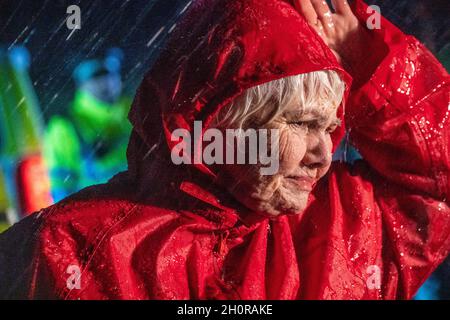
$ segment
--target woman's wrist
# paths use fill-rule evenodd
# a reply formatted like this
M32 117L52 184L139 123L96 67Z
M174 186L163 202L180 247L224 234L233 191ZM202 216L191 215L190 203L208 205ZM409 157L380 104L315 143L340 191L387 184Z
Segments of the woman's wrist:
M376 32L369 30L364 25L359 25L358 29L353 37L349 37L349 45L341 52L342 58L342 64L345 69L353 78L353 89L358 88L368 81L386 56L388 52L388 49L382 38Z

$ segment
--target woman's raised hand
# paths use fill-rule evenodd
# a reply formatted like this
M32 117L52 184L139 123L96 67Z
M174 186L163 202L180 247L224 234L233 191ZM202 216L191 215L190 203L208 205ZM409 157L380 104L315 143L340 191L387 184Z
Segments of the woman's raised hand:
M324 41L330 48L336 56L338 60L345 68L349 69L358 62L357 59L361 59L367 37L367 29L362 26L352 11L346 0L332 0L333 7L334 11L331 10L326 1L322 0L294 0L294 5L297 11L302 14L310 25L314 28Z

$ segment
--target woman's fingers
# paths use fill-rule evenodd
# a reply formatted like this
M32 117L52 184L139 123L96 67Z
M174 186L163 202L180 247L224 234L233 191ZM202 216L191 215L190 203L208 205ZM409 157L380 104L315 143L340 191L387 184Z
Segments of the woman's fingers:
M317 14L319 18L322 17L331 15L332 13L328 5L325 0L310 0L311 3Z
M314 26L317 25L318 17L316 12L310 0L294 0L294 5L297 10L298 11L304 16L308 23L309 23Z
M298 11L303 15L308 23L315 29L318 34L322 37L324 36L324 28L321 21L318 16L315 9L312 4L310 0L294 0L294 5L297 10Z
M311 0L312 5L314 8L318 17L325 29L330 29L334 27L333 16L333 15L327 3L323 0Z
M352 10L347 0L331 0L334 9L333 13L325 0L293 0L294 6L298 12L304 16L307 21L316 31L337 57L339 62L355 60L350 55L348 48L349 39L357 39L354 35L359 29L359 22Z
M331 0L333 7L336 13L342 15L347 15L352 14L352 11L349 5L347 0Z

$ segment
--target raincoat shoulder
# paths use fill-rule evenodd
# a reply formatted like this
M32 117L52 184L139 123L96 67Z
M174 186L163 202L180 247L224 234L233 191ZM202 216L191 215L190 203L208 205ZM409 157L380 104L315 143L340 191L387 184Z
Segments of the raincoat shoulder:
M86 275L98 272L99 265L111 264L111 256L105 256L99 252L105 253L107 247L118 245L117 234L123 231L124 223L134 216L141 218L151 225L158 222L176 220L177 216L176 212L168 208L147 204L144 209L131 200L132 196L126 192L128 186L123 186L119 195L115 186L100 185L87 188L47 208L33 214L22 220L0 235L0 298L39 299L65 299L71 290L78 291L81 285L85 285L91 288L95 287L88 284L90 280ZM90 295L90 298L100 298L103 294L96 290L96 295ZM93 263L95 272L88 272ZM80 283L76 282L80 274ZM119 253L115 259L120 259Z

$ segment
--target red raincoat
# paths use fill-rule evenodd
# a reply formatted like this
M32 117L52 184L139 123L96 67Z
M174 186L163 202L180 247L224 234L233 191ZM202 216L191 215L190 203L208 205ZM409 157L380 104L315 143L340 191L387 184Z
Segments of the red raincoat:
M203 0L194 2L183 20L173 32L167 45L138 90L129 118L134 127L128 150L129 170L116 176L107 184L90 187L21 221L0 237L0 296L6 298L128 299L409 299L448 253L450 248L449 171L449 76L429 51L413 37L405 35L386 20L382 19L382 29L370 31L367 56L354 76L352 90L347 90L345 109L340 107L340 116L345 121L351 142L365 158L352 165L334 161L329 172L312 191L307 210L295 216L282 215L272 220L255 215L240 205L214 183L215 174L203 166L174 166L170 160L170 133L177 128L191 128L194 120L202 120L204 128L216 112L246 88L291 75L325 69L338 70L350 89L350 76L340 67L331 51L286 0ZM357 0L355 7L357 16L364 24L368 16L365 4ZM333 135L335 149L343 135L342 130Z

